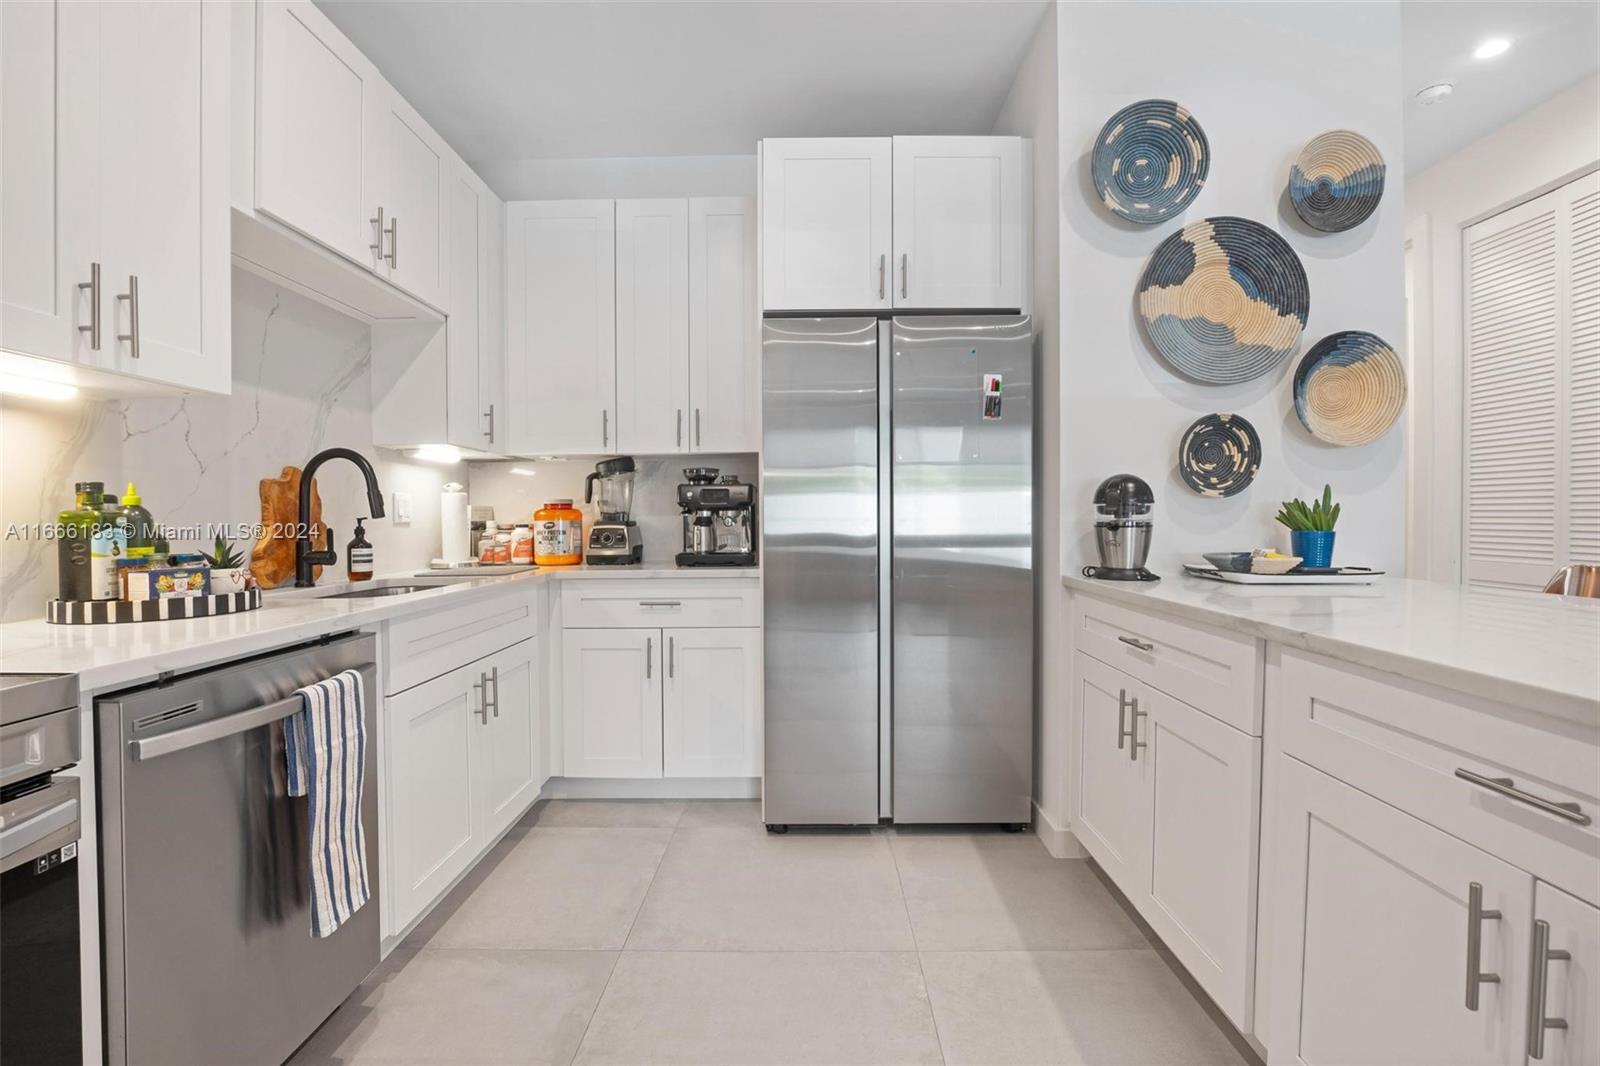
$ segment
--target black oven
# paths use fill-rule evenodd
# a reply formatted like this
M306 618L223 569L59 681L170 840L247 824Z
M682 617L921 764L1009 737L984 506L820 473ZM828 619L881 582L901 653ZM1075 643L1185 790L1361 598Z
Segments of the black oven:
M75 677L55 675L0 675L0 1062L22 1064L81 1063L83 1034L78 877L80 802L78 779L59 773L79 759L79 713Z

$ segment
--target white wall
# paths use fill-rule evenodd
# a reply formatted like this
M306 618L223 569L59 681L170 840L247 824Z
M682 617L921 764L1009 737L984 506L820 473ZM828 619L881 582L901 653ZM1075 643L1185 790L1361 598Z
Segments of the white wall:
M473 163L475 171L504 200L725 196L755 196L756 164L752 145L751 155L504 160Z
M1066 639L1066 603L1061 584L1061 501L1059 220L1058 199L1060 164L1058 125L1057 37L1056 15L1051 9L1039 27L994 126L993 133L1031 138L1033 155L1032 250L1033 311L1036 355L1034 460L1038 490L1035 501L1036 633L1035 675L1036 717L1034 799L1040 836L1056 855L1076 854L1076 846L1065 829L1069 823L1065 782L1066 717L1054 709L1065 707L1068 694L1061 653Z
M1401 347L1404 343L1402 101L1399 9L1397 3L1364 3L1357 18L1348 5L1317 3L1210 3L1068 4L1060 7L1061 233L1063 500L1067 566L1094 560L1092 490L1108 474L1129 471L1150 482L1157 499L1151 567L1169 580L1181 580L1180 556L1288 542L1272 518L1282 498L1319 492L1326 481L1344 503L1336 559L1398 571L1403 567L1404 432L1399 424L1375 444L1345 450L1318 443L1302 429L1293 411L1291 381L1298 354L1265 378L1225 388L1189 383L1173 373L1143 338L1135 309L1136 284L1155 245L1190 221L1213 215L1242 215L1277 229L1299 254L1310 281L1310 318L1300 351L1337 329L1366 329ZM1192 111L1207 133L1213 158L1207 184L1185 215L1153 227L1120 222L1096 201L1088 175L1091 146L1104 120L1128 102L1147 97L1174 98ZM1384 200L1373 218L1347 234L1320 235L1298 223L1284 193L1289 166L1308 139L1336 127L1357 130L1372 140L1390 163ZM1237 412L1255 425L1263 444L1263 463L1254 485L1227 501L1198 496L1175 474L1177 442L1192 420L1211 412Z
M1410 534L1412 554L1423 576L1442 581L1461 580L1463 451L1462 231L1466 225L1513 206L1600 164L1600 77L1590 77L1407 180L1407 232L1412 238L1417 292L1414 370L1418 402L1411 407L1416 445L1412 475L1416 491L1415 518Z
M389 505L396 490L412 494L414 518L409 526L396 526L390 517L367 523L380 571L420 569L439 551L438 493L445 480L466 481L465 468L413 462L401 454L372 447L370 387L370 330L364 325L236 268L232 274L233 393L227 397L197 396L124 400L77 400L64 404L0 401L0 458L5 470L0 496L6 525L47 522L71 502L74 481L99 480L120 496L127 481L133 479L154 519L165 525L253 524L259 521L259 480L277 476L284 465L301 465L323 447L341 445L356 449L372 459ZM54 543L0 539L0 622L38 617L58 586ZM355 519L368 513L363 481L353 465L337 460L323 467L317 478L326 521L334 528L340 575ZM173 547L211 551L211 544L190 541ZM236 545L247 553L253 541L243 540Z

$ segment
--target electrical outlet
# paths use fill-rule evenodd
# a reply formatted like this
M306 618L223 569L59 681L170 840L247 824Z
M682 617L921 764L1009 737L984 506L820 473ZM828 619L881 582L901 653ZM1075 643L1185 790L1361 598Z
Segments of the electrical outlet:
M412 498L410 493L397 491L393 495L393 513L392 522L396 525L409 525L412 520Z

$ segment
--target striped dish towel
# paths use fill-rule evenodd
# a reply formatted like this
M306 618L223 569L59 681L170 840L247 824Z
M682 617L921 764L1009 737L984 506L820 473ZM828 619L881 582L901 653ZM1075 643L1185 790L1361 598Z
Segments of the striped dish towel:
M295 690L303 699L303 708L284 720L288 794L309 797L309 863L313 936L328 937L370 899L364 832L361 816L366 743L362 676L352 670Z

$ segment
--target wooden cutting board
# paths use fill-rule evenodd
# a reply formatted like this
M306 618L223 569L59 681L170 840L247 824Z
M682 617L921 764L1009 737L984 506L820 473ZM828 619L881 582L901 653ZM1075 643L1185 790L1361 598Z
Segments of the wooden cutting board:
M262 479L259 483L262 533L252 549L250 571L262 588L272 588L293 580L295 569L295 538L293 534L298 518L298 497L302 468L286 465L278 477ZM325 537L320 496L313 478L311 493L311 519L313 545L321 546ZM316 565L313 569L314 580L323 568Z

